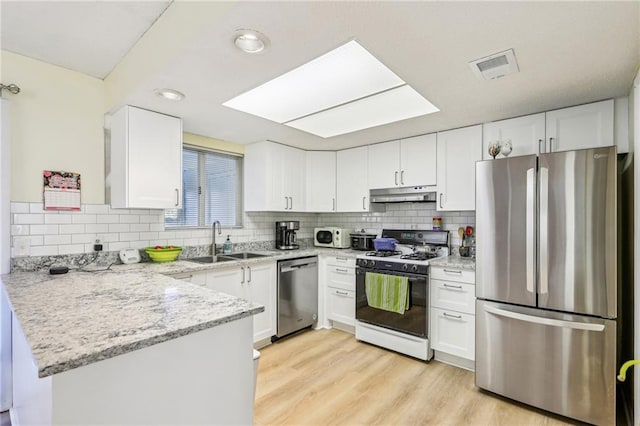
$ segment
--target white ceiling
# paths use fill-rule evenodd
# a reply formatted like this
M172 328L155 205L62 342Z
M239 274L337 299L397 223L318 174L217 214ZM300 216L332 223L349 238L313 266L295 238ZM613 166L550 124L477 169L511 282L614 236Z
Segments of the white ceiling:
M619 96L627 96L640 60L640 2L388 2L236 2L221 16L211 16L211 22L161 70L151 75L119 101L183 117L185 131L234 142L245 143L268 139L308 149L338 149L438 131ZM441 112L326 139L222 106L223 102L307 62L354 38L400 77L438 107ZM102 78L109 73L167 6L166 2L14 2L2 0L2 48ZM467 62L513 47L521 72L497 80L483 81L476 78ZM236 50L230 37L239 27L258 30L270 38L269 50L253 56ZM187 99L174 104L158 98L153 92L157 87L169 87L187 94ZM186 14L196 2L171 2L165 14L177 6ZM194 5L192 13L203 13Z

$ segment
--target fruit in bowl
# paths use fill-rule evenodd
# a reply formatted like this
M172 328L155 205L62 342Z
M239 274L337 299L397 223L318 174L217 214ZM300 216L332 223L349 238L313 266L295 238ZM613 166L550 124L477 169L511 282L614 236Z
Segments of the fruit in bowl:
M176 260L182 250L182 247L175 246L171 245L164 246L156 245L157 246L145 248L145 251L153 262L170 262Z

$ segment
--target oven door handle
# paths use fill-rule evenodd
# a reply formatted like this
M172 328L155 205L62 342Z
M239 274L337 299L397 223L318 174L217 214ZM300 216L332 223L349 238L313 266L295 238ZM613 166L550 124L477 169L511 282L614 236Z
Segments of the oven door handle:
M366 274L366 272L377 273L377 274L398 276L405 277L412 279L427 279L429 274L420 275L422 274L414 274L405 272L393 271L378 269L374 269L357 266L356 269L356 274Z

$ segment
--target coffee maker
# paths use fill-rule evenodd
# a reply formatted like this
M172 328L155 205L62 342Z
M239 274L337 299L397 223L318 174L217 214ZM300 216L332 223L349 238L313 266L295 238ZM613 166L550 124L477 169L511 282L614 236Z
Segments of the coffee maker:
M295 231L299 229L299 221L280 221L275 223L276 241L275 248L281 250L289 250L298 249L300 245L296 244Z

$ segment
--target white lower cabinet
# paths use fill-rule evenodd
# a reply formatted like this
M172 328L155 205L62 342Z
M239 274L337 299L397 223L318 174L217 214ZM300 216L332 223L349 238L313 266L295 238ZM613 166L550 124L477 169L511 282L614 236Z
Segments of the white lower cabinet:
M341 323L350 326L355 326L355 258L336 256L331 256L327 258L325 274L326 278L326 305L327 319Z
M328 287L327 292L327 316L329 320L336 321L349 325L355 325L355 292L353 291L340 289L341 288Z
M267 262L242 265L236 265L207 271L206 286L212 290L236 296L264 306L265 311L253 316L253 323L254 343L269 338L276 334L276 285L275 281L276 275L275 261L271 260Z
M441 351L452 355L461 357L466 359L473 360L475 352L475 316L451 310L445 310L431 307L431 316L432 348L437 351Z
M277 321L276 304L276 271L275 262L252 264L245 267L246 275L246 283L245 287L248 291L246 298L253 302L265 306L265 311L259 314L253 316L254 322L254 342L265 339L269 339L276 334Z
M458 269L454 267L432 267L430 281L430 335L432 348L436 353L436 358L453 364L472 369L475 356L475 271Z

